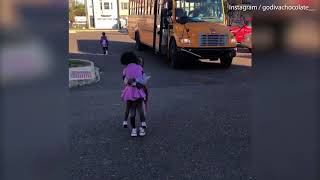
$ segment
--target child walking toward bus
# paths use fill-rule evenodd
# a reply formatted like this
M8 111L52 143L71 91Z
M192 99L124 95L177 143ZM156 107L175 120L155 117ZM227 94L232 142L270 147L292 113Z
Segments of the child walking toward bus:
M104 55L108 55L108 49L109 43L106 35L105 32L102 32L102 35L100 39L100 44L102 48L103 52Z
M123 127L127 127L127 120L130 115L130 123L132 128L131 135L132 137L136 137L138 135L137 130L135 123L135 118L137 111L140 116L141 125L139 128L139 135L143 137L146 133L145 130L147 126L145 120L144 101L148 98L143 84L146 82L144 71L139 58L132 52L125 52L121 57L121 64L125 65L125 68L123 70L123 80L125 84L125 87L123 91L121 96L122 100L126 102L125 119L123 123Z

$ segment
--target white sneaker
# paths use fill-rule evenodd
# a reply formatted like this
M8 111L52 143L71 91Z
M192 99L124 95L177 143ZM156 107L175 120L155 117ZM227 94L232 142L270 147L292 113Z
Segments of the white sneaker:
M135 128L133 128L131 133L131 137L136 137L137 135L137 129Z
M128 126L128 122L127 121L123 121L123 128L127 128Z
M145 129L141 127L139 129L139 136L145 136L146 134Z
M146 122L142 122L141 124L142 128L145 128L143 129L147 128Z

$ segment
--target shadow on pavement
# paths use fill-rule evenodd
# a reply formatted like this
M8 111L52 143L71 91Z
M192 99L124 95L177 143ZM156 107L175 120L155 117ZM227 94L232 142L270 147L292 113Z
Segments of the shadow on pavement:
M79 52L88 53L95 53L100 54L102 53L102 49L100 45L99 39L95 40L77 40L78 50ZM115 54L121 54L121 52L134 50L133 44L129 42L121 41L109 41L109 53L110 55Z
M238 49L237 52L240 53L250 53L249 49L247 48L241 47L236 48Z
M154 55L152 48L148 48L143 51L138 52L135 50L134 43L128 42L124 40L119 39L119 41L109 41L109 56L102 56L96 59L116 58L120 58L121 54L126 51L134 51L140 56L144 57L147 61L152 60L157 66L162 67L167 66L169 69L169 63L165 55ZM98 40L77 40L79 54L75 53L72 53L72 57L86 57L85 54L90 55L102 55L102 50ZM203 62L189 62L180 70L200 70L207 69L224 70L228 70L229 68L225 68L221 67L219 61ZM232 64L230 68L239 68L251 69L251 67L249 66L237 64ZM239 57L251 58L251 54L242 54L244 55L239 54L238 58ZM116 55L118 57L112 57ZM147 62L146 66L148 66L148 62ZM97 62L98 64L101 62ZM236 61L236 59L233 60Z
M252 58L252 54L250 53L240 53L238 52L236 57L250 58Z
M128 30L126 29L122 29L117 31L123 35L127 35L128 34Z
M187 65L184 69L189 70L207 70L209 69L220 70L224 71L229 69L238 68L247 69L251 69L251 67L249 66L242 65L236 64L232 64L229 68L225 68L221 66L220 61L204 62L198 61L200 62L195 62Z
M206 62L200 61L196 61L192 62L187 62L182 69L175 69L178 70L206 70L210 69L221 70L228 70L229 68L223 68L220 63L220 61L210 61ZM141 52L136 52L141 56L145 56L153 58L155 62L152 63L156 63L160 66L167 66L167 68L171 68L168 60L166 55L154 55L153 52L152 48L148 48ZM230 68L238 68L250 69L253 67L249 66L236 64L232 64ZM237 56L240 57L251 58L251 54L247 54L249 55ZM236 61L234 58L234 62ZM149 63L145 62L147 63L146 65Z

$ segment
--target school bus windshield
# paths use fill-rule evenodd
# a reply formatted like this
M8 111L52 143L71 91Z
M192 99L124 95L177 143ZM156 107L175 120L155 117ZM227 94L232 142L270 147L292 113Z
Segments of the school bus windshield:
M186 22L210 22L223 23L224 21L224 17L222 1L220 0L177 0L176 3L176 20L179 21L179 19L183 18L184 19L188 21Z

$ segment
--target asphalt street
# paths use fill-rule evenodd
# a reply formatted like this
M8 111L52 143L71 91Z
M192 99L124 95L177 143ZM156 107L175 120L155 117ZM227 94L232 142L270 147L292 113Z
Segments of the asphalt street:
M201 63L179 70L171 69L163 56L153 55L151 49L136 53L143 57L145 61L145 72L152 76L149 84L150 92L149 109L147 115L148 128L146 137L130 138L130 129L121 128L123 118L124 104L120 98L122 85L121 76L123 66L120 63L119 59L122 52L134 49L134 42L125 33L117 32L106 33L110 41L109 56L100 55L101 51L99 44L100 32L79 32L69 34L69 57L90 60L101 70L101 81L95 84L70 90L71 118L71 127L72 179L83 180L135 179L140 180L178 180L182 179L203 180L241 180L254 179L250 159L250 128L251 122L250 115L251 103L250 105L251 92L250 85L252 72L251 65L251 54L242 49L229 69L223 69L216 63Z

